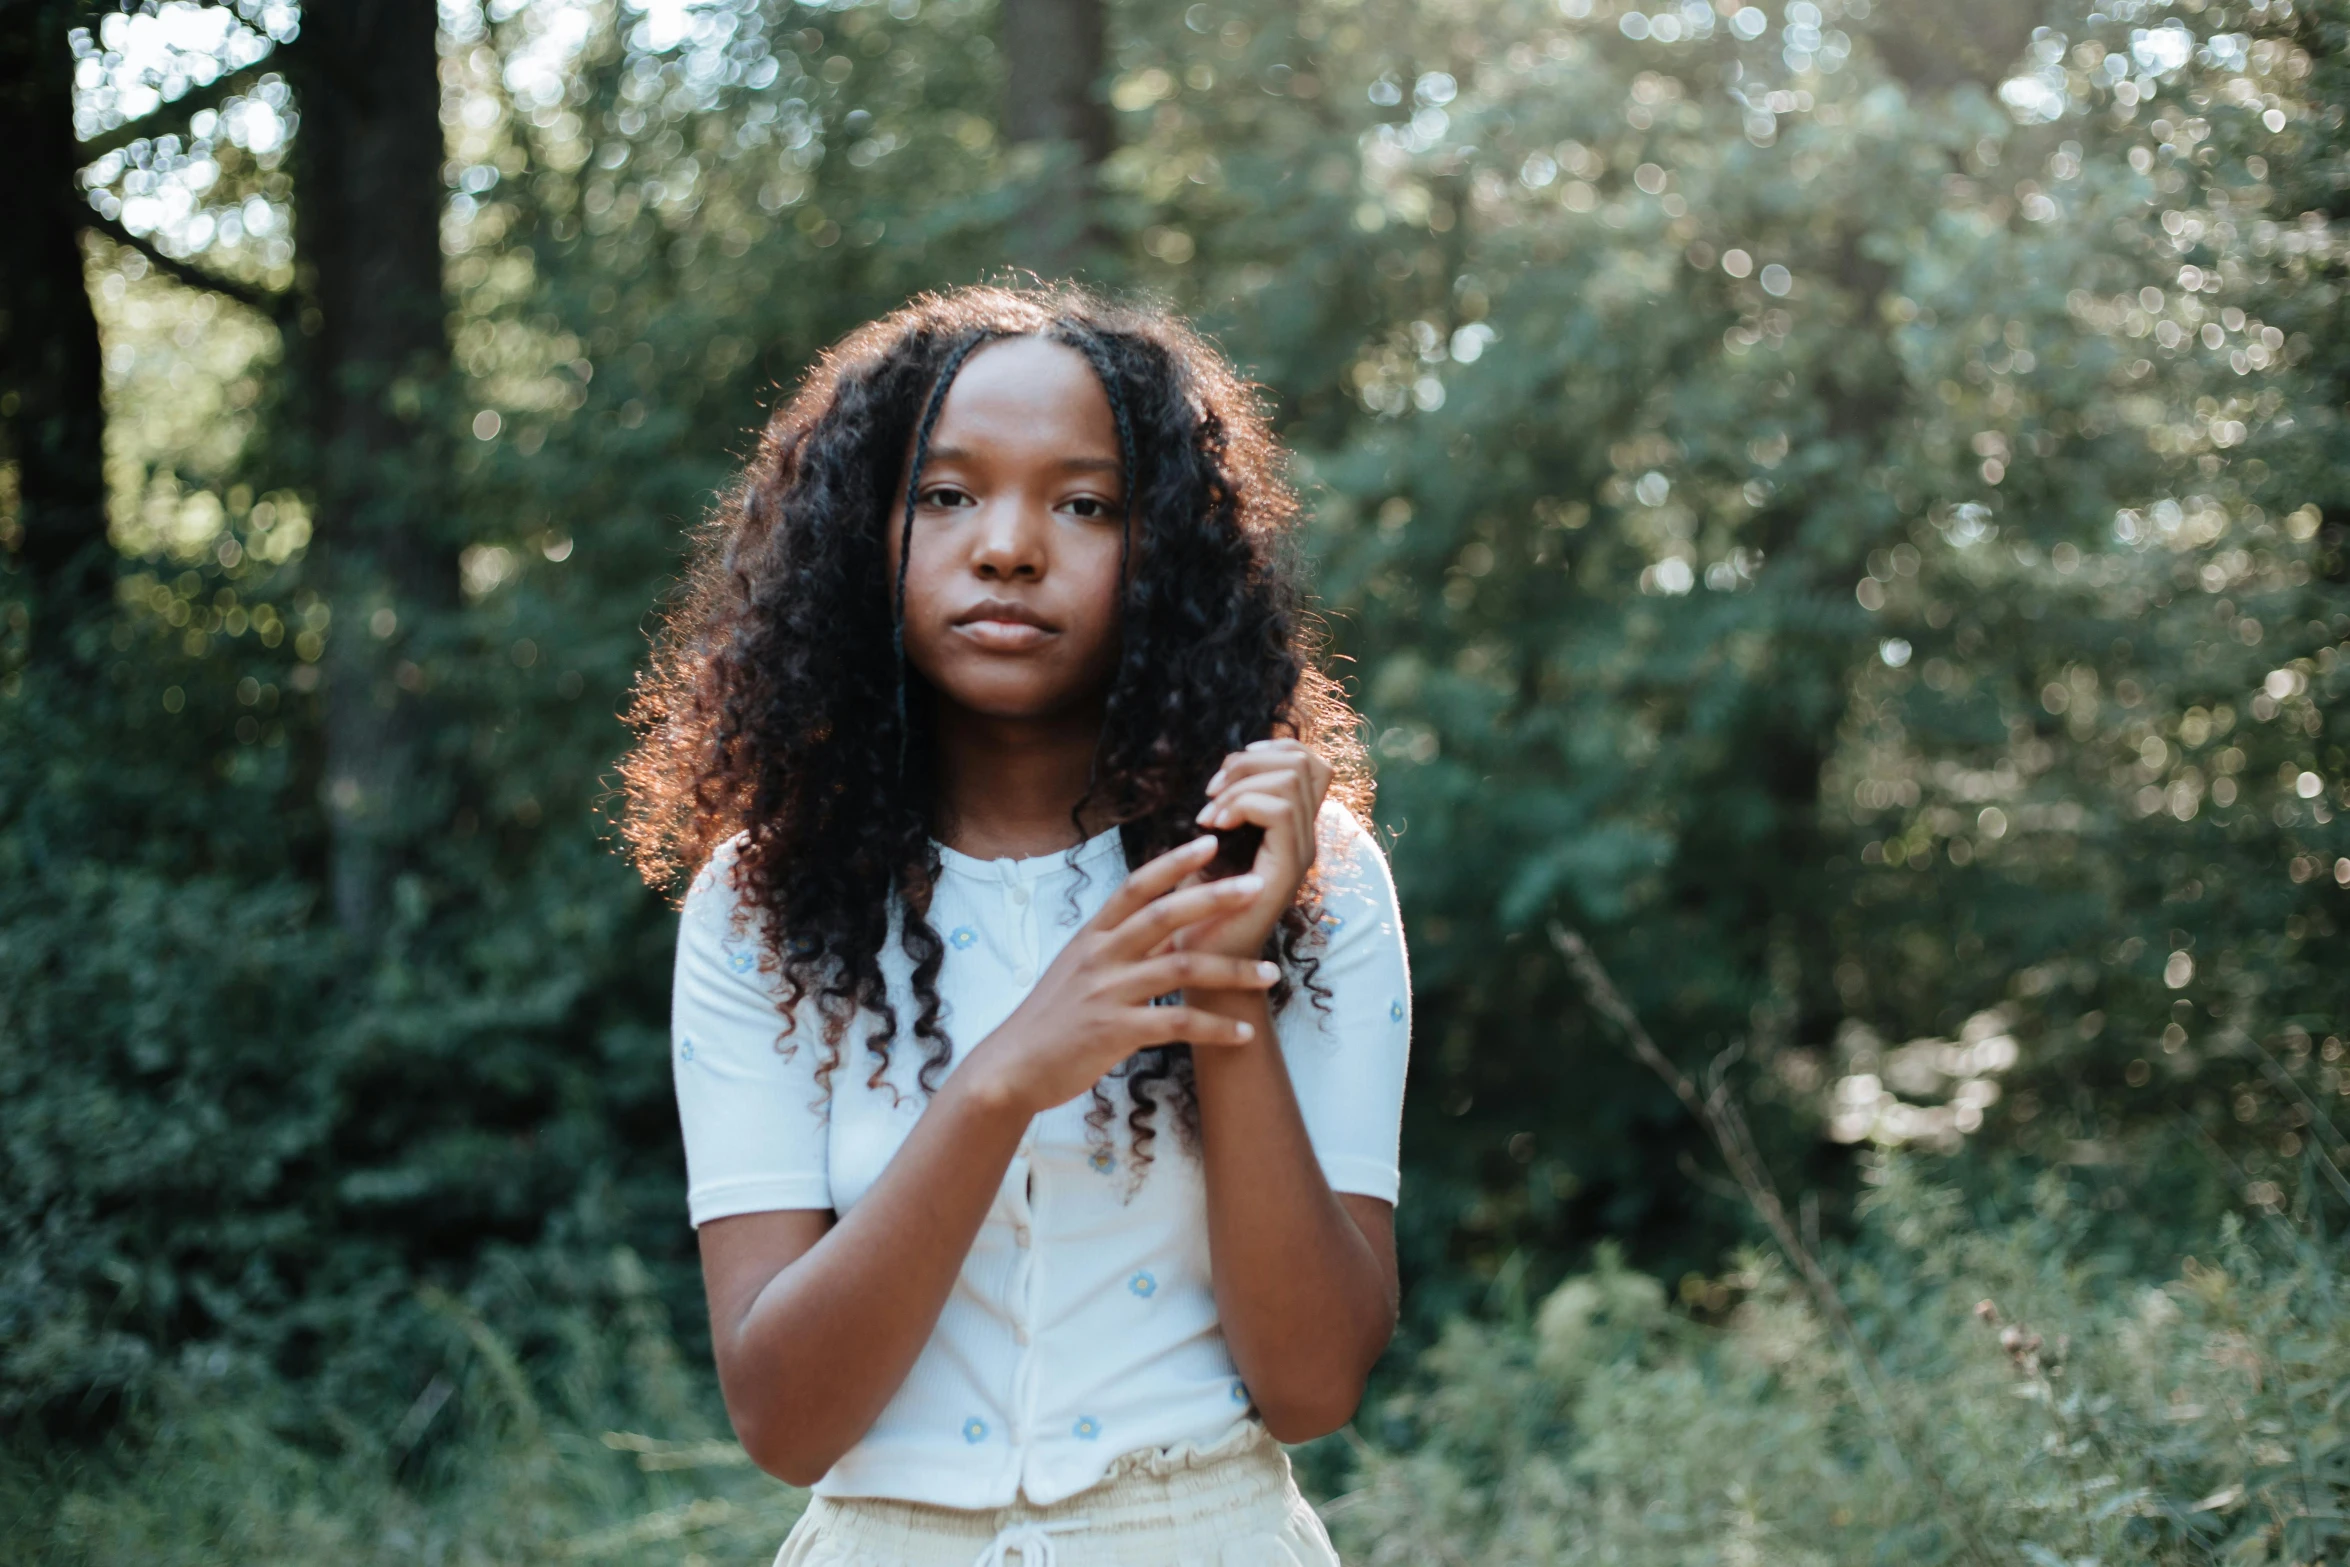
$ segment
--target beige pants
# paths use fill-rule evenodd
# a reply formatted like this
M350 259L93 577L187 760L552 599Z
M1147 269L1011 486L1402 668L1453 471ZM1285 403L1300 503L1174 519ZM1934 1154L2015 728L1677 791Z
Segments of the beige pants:
M775 1567L1230 1567L1340 1567L1322 1522L1295 1487L1286 1455L1261 1426L1252 1422L1215 1446L1142 1451L1121 1456L1097 1486L1055 1505L969 1510L890 1500L816 1497L775 1558Z

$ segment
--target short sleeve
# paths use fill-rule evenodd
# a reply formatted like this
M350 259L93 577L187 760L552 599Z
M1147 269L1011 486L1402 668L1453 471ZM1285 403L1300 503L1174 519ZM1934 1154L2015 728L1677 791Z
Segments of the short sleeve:
M815 1078L822 1042L810 1026L785 1036L778 976L760 969L760 941L755 920L738 933L731 927L738 896L730 884L731 844L696 877L681 914L672 999L673 1070L687 1165L689 1215L695 1227L714 1219L761 1211L831 1208L825 1095Z
M1352 812L1332 801L1321 810L1318 850L1323 943L1305 950L1320 961L1313 979L1329 994L1325 1003L1300 984L1276 1020L1284 1056L1310 1141L1331 1189L1395 1202L1399 1194L1401 1110L1409 1055L1411 995L1404 935L1390 870L1374 838Z

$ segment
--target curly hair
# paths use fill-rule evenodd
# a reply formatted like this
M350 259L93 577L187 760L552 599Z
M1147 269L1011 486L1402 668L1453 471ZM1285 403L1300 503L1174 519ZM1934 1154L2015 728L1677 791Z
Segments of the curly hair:
M1205 340L1166 311L1060 285L972 287L926 295L852 333L823 355L768 423L753 457L706 524L628 712L638 740L621 765L626 846L649 883L675 888L733 839L732 885L761 926L762 967L782 977L783 1040L803 999L812 997L822 1037L818 1082L828 1085L853 1018L869 1017L870 1086L882 1086L900 1026L880 961L893 926L911 972L922 1091L932 1092L952 1056L936 987L945 947L926 917L938 875L929 686L903 662L901 581L889 579L885 531L914 493L938 409L962 360L990 339L1031 335L1072 346L1091 362L1114 412L1126 474L1127 551L1119 650L1088 790L1071 812L1074 844L1090 807L1117 823L1129 869L1195 836L1206 783L1227 753L1271 735L1300 738L1334 764L1333 798L1362 815L1371 789L1355 713L1323 667L1318 629L1304 608L1294 538L1297 506L1258 395ZM1149 1163L1155 1106L1167 1101L1188 1146L1199 1125L1189 1046L1142 1050L1125 1067L1136 1168ZM1274 1006L1301 984L1318 999L1319 894L1310 879L1265 946L1283 968ZM1113 1110L1098 1084L1088 1128L1104 1141Z

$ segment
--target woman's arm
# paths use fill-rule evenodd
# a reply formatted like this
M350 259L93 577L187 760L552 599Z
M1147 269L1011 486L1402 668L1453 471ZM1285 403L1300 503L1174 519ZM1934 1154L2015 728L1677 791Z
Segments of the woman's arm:
M793 1484L811 1485L867 1430L902 1381L927 1340L1032 1114L974 1075L950 1074L872 1190L843 1220L809 1210L749 1214L703 1224L700 1245L719 1378L737 1437L758 1466Z
M1372 1197L1332 1192L1312 1149L1262 993L1186 993L1191 1004L1253 1025L1256 1040L1244 1047L1195 1053L1214 1286L1222 1328L1239 1371L1271 1434L1286 1442L1304 1441L1336 1429L1354 1416L1370 1370L1389 1342L1397 1317L1398 1288L1391 1205Z
M1399 1302L1391 1204L1373 1197L1334 1193L1313 1148L1263 993L1185 993L1190 1004L1251 1025L1256 1042L1236 1050L1203 1053L1195 1057L1215 1290L1226 1343L1270 1431L1285 1441L1300 1441L1329 1432L1352 1418L1372 1366L1391 1338ZM1233 753L1210 782L1201 824L1215 830L1253 824L1265 832L1254 866L1266 889L1247 909L1220 923L1185 930L1181 945L1228 952L1260 950L1318 856L1320 813L1332 770L1317 754L1293 740L1272 740Z
M1270 966L1209 952L1160 951L1178 930L1237 908L1262 890L1253 876L1173 890L1208 860L1216 841L1205 836L1138 869L1069 943L1014 1014L951 1072L873 1188L843 1219L805 1209L710 1220L700 1232L717 1367L730 1416L747 1453L765 1470L795 1484L812 1484L871 1427L926 1344L1032 1116L1078 1095L1137 1048L1188 1038L1202 1060L1250 1038L1247 1020L1190 1007L1153 1007L1151 998L1179 988L1212 987L1219 996L1261 991L1277 977Z

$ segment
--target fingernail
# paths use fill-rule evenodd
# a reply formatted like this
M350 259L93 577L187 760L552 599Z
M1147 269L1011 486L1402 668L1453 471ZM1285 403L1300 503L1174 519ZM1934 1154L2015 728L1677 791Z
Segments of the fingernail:
M1211 794L1215 793L1223 785L1226 775L1220 771L1211 778L1206 786L1206 791Z
M1272 981L1278 979L1280 971L1276 965L1270 962L1259 962L1256 966L1256 974L1261 980Z
M1253 1025L1246 1022L1238 1022L1236 1026L1237 1036L1243 1041L1253 1038L1254 1032Z
M1262 889L1264 885L1264 877L1254 874L1245 874L1231 879L1226 885L1232 888L1235 894L1252 894Z

